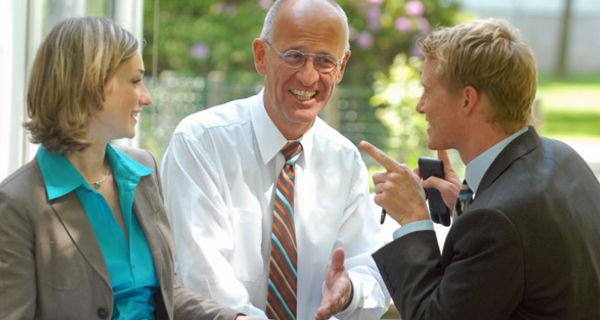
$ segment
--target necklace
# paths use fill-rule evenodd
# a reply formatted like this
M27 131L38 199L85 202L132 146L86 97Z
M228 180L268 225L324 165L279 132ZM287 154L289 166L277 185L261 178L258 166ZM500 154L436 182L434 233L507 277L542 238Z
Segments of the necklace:
M92 182L90 182L90 185L96 190L98 190L101 186L101 185L107 178L111 176L111 174L108 170L99 180Z

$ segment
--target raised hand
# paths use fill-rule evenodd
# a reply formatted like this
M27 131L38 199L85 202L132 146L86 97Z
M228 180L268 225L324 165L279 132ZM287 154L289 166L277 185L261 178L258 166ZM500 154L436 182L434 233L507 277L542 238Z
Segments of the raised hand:
M366 141L361 141L359 147L385 168L386 172L374 174L372 179L375 185L375 193L374 202L386 210L388 214L401 225L416 221L429 219L429 215L425 201L425 194L418 175L413 172L408 166L399 163L395 161L382 151Z
M461 186L461 182L451 165L446 151L442 150L437 150L438 159L442 160L444 167L444 177L443 179L433 176L423 181L423 188L434 188L440 191L443 200L446 206L452 210L455 206L458 194Z
M331 262L327 270L323 295L320 307L316 310L315 319L318 320L325 320L344 310L348 306L351 301L352 293L352 284L344 265L344 250L341 248L337 248L333 254Z

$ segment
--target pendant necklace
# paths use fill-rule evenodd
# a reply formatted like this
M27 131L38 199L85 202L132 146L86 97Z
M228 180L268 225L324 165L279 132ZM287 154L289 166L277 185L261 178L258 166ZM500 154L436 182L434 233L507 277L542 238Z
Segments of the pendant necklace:
M111 176L111 174L108 170L100 179L94 182L91 182L90 185L94 188L92 189L98 190L101 186L101 185L107 178Z

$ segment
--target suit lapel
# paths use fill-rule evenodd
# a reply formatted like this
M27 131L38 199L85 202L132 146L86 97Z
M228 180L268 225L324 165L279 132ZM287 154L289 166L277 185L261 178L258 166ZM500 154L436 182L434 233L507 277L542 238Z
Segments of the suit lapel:
M527 131L510 143L498 156L492 163L491 165L484 175L476 193L481 194L516 160L538 147L540 143L539 137L533 127L530 127Z
M50 204L72 240L80 252L92 267L101 277L110 288L111 284L104 258L91 225L79 200L74 192L71 192L66 195L51 202Z
M164 283L164 273L163 266L165 258L161 249L165 245L160 242L162 238L158 233L155 216L158 209L155 204L161 201L161 197L154 189L149 181L151 176L146 176L141 178L140 182L135 191L133 207L133 211L142 229L151 252L155 268L156 274L161 285Z

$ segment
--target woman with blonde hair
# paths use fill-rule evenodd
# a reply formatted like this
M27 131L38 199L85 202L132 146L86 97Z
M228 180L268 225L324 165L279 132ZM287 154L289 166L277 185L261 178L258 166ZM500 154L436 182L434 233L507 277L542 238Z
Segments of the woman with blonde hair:
M31 72L27 92L27 109L30 120L25 123L33 142L41 144L34 159L0 183L0 319L233 319L239 316L236 312L199 297L189 290L175 285L170 230L163 206L159 179L154 158L144 150L110 145L111 140L134 136L139 113L152 102L143 82L144 65L138 49L138 41L127 31L105 18L85 17L62 20L52 29L38 50Z

